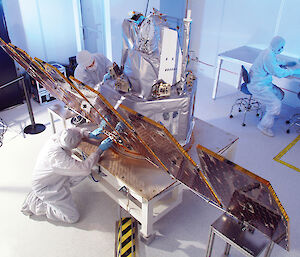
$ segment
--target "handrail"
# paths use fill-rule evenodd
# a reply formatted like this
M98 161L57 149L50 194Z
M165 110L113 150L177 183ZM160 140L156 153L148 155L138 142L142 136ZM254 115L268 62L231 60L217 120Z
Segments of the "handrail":
M1 89L12 84L16 82L21 81L23 88L25 96L25 98L28 110L31 123L31 125L26 126L24 129L24 133L29 134L37 134L45 130L46 127L42 124L36 124L34 118L31 104L29 95L24 81L25 77L23 76L21 76L9 82L1 86L0 85L0 89Z
M1 86L0 85L0 89L1 89L14 83L19 81L25 77L21 76L12 81L8 82L5 84Z

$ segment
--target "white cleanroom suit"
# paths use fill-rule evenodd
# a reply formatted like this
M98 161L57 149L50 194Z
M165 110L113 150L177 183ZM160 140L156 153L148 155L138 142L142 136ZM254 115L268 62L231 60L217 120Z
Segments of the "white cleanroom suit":
M99 53L95 53L93 54L87 51L88 50L84 50L79 52L78 53L76 57L76 58L78 65L75 70L74 75L75 78L79 80L85 84L90 86L96 89L95 87L101 83L105 74L109 72L109 68L113 65L110 60L103 55Z
M300 74L300 70L298 69L293 70L285 69L280 67L283 63L277 60L276 56L282 52L285 44L285 40L279 36L275 36L272 40L269 47L261 52L254 62L251 68L249 73L250 77L250 83L247 85L248 89L255 99L259 100L263 104L265 105L266 109L265 113L257 127L266 135L270 136L274 135L271 129L273 125L275 116L280 114L281 106L281 96L272 83L272 75L280 78L285 77L296 74Z
M32 190L27 196L21 210L26 215L45 215L51 220L58 220L69 223L74 223L78 221L79 217L79 213L72 198L70 188L76 185L89 175L93 166L98 160L101 153L109 147L112 143L110 138L103 140L97 151L93 153L84 161L78 161L71 157L71 150L78 146L83 137L88 137L89 135L86 131L75 128L70 129L64 130L59 134L52 136L43 147L38 157L36 165L34 169L32 183Z

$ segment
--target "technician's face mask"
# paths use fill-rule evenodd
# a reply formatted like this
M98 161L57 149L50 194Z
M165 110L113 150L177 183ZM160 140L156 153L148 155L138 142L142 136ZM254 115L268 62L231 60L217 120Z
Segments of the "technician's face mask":
M279 54L283 51L284 47L283 45L281 46L280 47L277 51L277 54Z
M97 68L97 64L95 62L95 60L94 60L91 65L87 66L86 69L86 70L91 71L95 71Z

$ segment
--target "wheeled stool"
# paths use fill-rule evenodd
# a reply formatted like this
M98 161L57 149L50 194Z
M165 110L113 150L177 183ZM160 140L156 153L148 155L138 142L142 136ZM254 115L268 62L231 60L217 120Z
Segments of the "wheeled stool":
M290 133L290 128L294 126L300 126L300 113L297 113L290 117L290 119L286 121L286 124L290 124L289 125L286 131L288 133ZM298 96L297 94L299 101L300 99L300 93L299 91Z
M242 126L245 126L245 120L247 112L252 111L252 110L256 111L256 115L257 117L261 117L262 116L261 105L257 100L253 99L252 94L248 91L247 84L250 83L250 77L247 70L246 70L244 66L241 66L242 72L242 76L244 83L240 86L240 91L245 94L249 96L248 97L238 98L232 106L229 117L233 119L233 117L232 113L235 107L238 108L238 111L241 112L243 111L244 113L243 117Z

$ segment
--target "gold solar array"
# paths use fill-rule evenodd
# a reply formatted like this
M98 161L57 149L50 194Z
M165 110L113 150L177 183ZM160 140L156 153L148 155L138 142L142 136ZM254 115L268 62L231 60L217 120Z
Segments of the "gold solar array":
M111 130L118 134L121 140L117 142L129 151L138 153L143 156L155 165L162 168L167 171L173 176L209 200L220 206L220 202L216 197L210 186L196 164L163 126L139 114L128 108L120 107L120 112L116 111L101 94L88 86L72 78L68 79L55 68L39 59L33 59L25 52L15 46L9 45L2 40L1 43L2 48L13 58L24 67L27 72L34 78L36 78L55 97L61 100L71 109L96 124L100 124L101 120L105 119ZM124 131L120 134L115 130L115 126L121 120L125 125ZM82 93L78 86L79 84L85 88L89 93L89 99ZM106 115L109 115L109 120L106 120Z
M224 209L236 217L241 221L244 221L252 225L269 237L275 242L287 250L289 249L289 219L287 214L270 184L270 182L243 168L238 165L233 163L221 156L209 150L202 146L198 145L197 149L201 167L204 174L216 194L222 203Z
M124 118L132 124L142 141L147 143L148 146L159 159L166 171L170 173L171 175L196 192L200 194L216 204L216 205L221 206L219 199L216 196L197 165L164 126L138 113L123 105L120 105L119 112Z
M7 44L0 37L0 45L4 51L22 66L26 71L55 97L65 103L70 109L84 117L97 126L103 118L108 125L107 131L116 134L115 142L118 149L129 155L138 157L146 160L157 168L161 168L169 173L171 177L175 178L206 199L210 202L235 216L240 220L249 223L261 231L285 249L289 250L289 219L272 187L268 181L229 161L217 154L199 145L197 147L200 165L195 162L164 126L140 114L121 104L118 111L97 91L72 77L67 78L53 66L37 58L33 59L24 51L11 44ZM124 122L124 129L119 133L115 128L119 121Z

